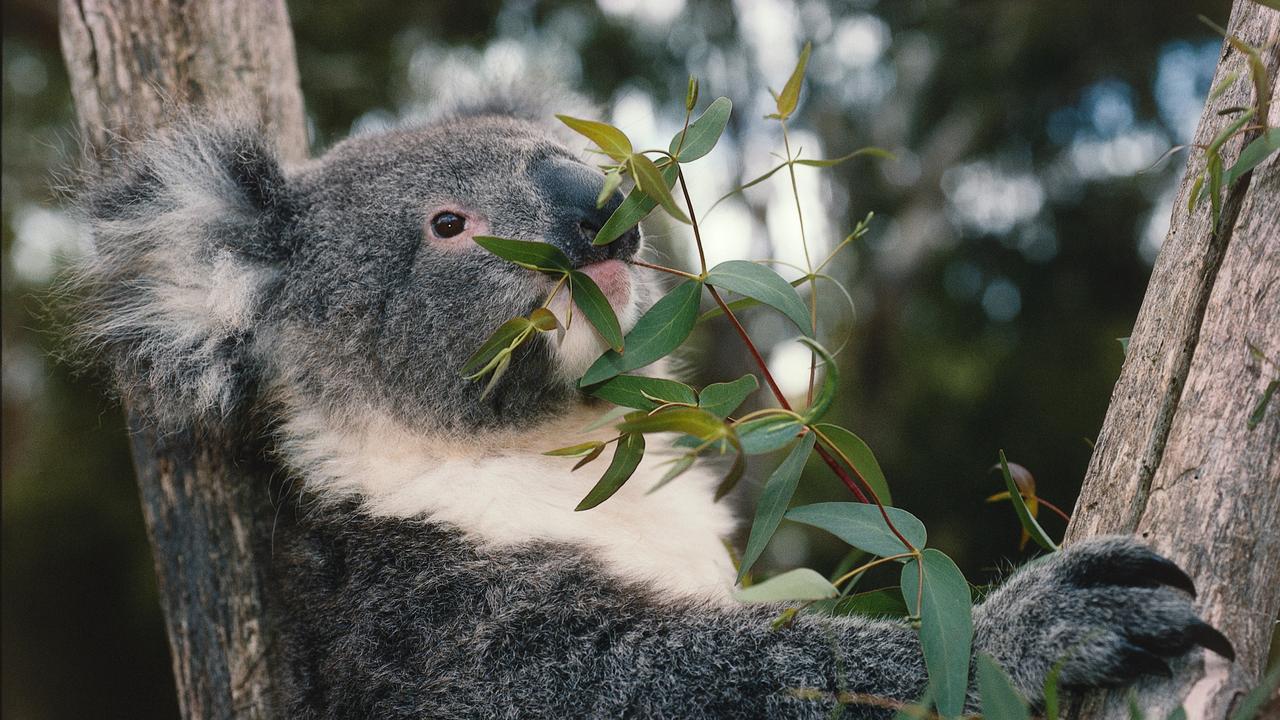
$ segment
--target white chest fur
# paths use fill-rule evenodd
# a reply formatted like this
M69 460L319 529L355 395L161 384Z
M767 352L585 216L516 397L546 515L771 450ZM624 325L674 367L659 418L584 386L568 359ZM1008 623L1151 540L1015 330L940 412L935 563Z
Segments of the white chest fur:
M608 461L608 454L580 471L570 473L574 460L541 455L546 450L581 440L582 430L600 411L583 409L527 432L445 437L413 432L387 419L364 422L358 427L336 428L318 412L296 412L285 426L283 448L288 462L303 475L309 488L324 498L358 497L372 514L399 517L427 517L456 526L485 546L508 546L542 540L563 542L593 553L613 575L649 586L658 592L721 601L727 599L733 580L732 564L722 539L733 530L734 520L727 506L712 502L712 477L696 468L656 492L646 493L664 473L664 455L651 449L633 477L615 496L594 509L576 513L573 509L594 484Z

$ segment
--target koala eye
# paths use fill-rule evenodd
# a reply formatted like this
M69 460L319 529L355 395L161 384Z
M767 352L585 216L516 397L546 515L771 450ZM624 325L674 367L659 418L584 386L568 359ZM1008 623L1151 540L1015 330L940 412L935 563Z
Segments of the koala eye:
M432 218L430 225L435 235L442 238L451 238L463 232L466 225L466 219L459 215L451 212L441 212Z

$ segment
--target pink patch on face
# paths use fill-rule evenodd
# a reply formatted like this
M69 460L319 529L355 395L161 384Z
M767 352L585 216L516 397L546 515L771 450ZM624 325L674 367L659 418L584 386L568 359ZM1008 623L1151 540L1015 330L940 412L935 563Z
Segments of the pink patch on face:
M616 310L623 308L630 299L631 283L631 273L626 264L619 260L609 259L582 267L581 271L590 277L597 285Z

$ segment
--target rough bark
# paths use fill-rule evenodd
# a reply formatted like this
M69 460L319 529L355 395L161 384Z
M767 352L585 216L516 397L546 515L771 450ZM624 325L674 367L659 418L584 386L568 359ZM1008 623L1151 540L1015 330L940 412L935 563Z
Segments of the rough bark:
M1192 718L1225 718L1244 692L1258 685L1280 607L1280 440L1280 395L1273 399L1256 424L1249 422L1269 383L1280 375L1280 155L1274 155L1227 190L1220 225L1215 233L1207 201L1190 214L1187 209L1194 178L1205 166L1204 153L1192 148L1170 226L1152 275L1068 533L1068 541L1103 533L1137 533L1186 568L1201 591L1196 603L1205 618L1230 637L1238 653L1233 665L1211 654L1178 670L1173 682L1144 687L1139 703L1159 718L1181 702ZM1224 42L1213 86L1234 71L1241 77L1204 109L1194 142L1207 145L1234 118L1218 114L1228 108L1254 106L1255 97L1245 56ZM1248 0L1235 0L1228 32L1263 51L1273 96L1280 64L1280 13ZM1088 718L1128 718L1124 695L1114 693L1087 701L1079 715ZM1251 130L1229 142L1222 150L1226 168L1259 133ZM1280 126L1280 104L1270 103L1267 125Z
M272 655L272 630L267 619L266 577L272 529L271 466L253 427L211 428L159 437L138 413L130 412L131 442L144 514L152 546L182 714L187 718L274 717L273 680L280 670ZM105 158L122 146L116 140L136 140L170 117L175 110L234 102L257 106L285 161L305 160L307 141L292 36L283 0L60 0L62 46L82 131L92 155Z

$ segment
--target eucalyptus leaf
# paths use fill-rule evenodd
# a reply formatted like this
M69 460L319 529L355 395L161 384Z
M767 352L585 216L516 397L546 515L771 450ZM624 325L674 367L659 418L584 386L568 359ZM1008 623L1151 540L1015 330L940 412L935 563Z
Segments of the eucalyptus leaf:
M811 43L806 42L799 58L797 64L782 90L777 97L776 106L778 116L785 121L794 111L797 105L800 90L811 51Z
M722 383L714 383L707 386L699 393L697 403L703 409L719 417L724 418L734 411L749 395L759 387L758 381L754 375L747 374L733 381Z
M723 201L734 195L742 192L747 189L764 181L780 170L789 165L785 161L756 177L742 185L736 187L717 199L707 210L704 216L710 214L711 211Z
M1037 544L1049 551L1057 551L1058 547L1043 529L1030 511L1012 475L1004 451L999 451L1000 466L1009 496L1022 527Z
M573 130L586 137L594 143L607 155L616 161L622 162L633 153L632 144L627 136L619 129L602 122L581 119L559 114L555 116Z
M908 616L906 606L898 587L853 594L833 601L823 601L829 605L820 609L833 615L845 616L850 615L859 615L874 617L900 619Z
M924 549L919 561L913 559L904 565L901 576L902 593L911 614L920 618L919 635L931 686L937 708L942 715L950 717L962 715L968 685L973 629L970 588L963 575L949 557L934 548Z
M527 268L544 271L557 272L566 272L572 270L572 264L560 249L547 243L500 238L491 236L476 236L473 241L493 254Z
M627 420L617 426L620 432L630 433L677 432L708 440L725 436L730 432L723 420L700 408L674 406L658 410L649 414L641 414L637 417L628 416Z
M763 265L743 260L732 260L720 264L711 269L706 279L707 283L718 288L728 290L756 300L780 311L806 335L812 335L810 311L793 286L771 269Z
M810 406L803 414L807 423L812 423L824 416L829 409L834 400L839 381L837 367L833 357L817 342L809 338L802 338L798 341L809 347L811 351L815 353L821 361L823 381L815 395Z
M814 570L806 568L797 568L735 592L734 597L739 601L745 603L774 603L778 602L819 600L836 597L839 591L825 578Z
M752 419L735 426L744 453L751 455L767 453L783 448L796 438L804 427L791 417L782 415L772 415Z
M619 352L624 351L624 340L620 325L613 308L603 293L591 277L581 271L573 270L570 274L570 289L574 301L583 314L609 346Z
M678 157L679 162L686 163L696 160L704 156L712 150L725 129L732 110L732 103L727 97L720 97L715 100L698 118L689 125L687 132L682 130L670 141L669 150L672 155Z
M736 454L734 461L726 475L716 487L713 497L714 501L718 501L724 497L736 486L743 476L745 469L745 454L740 451Z
M620 186L622 181L621 172L615 167L605 174L605 181L597 198L596 207L603 208Z
M646 494L653 493L673 480L691 468L697 457L692 454L686 454L678 457L669 462L670 466L659 480L653 487L648 490Z
M830 159L794 159L795 164L813 167L825 168L832 167L861 156L871 156L891 160L895 159L895 155L889 151L876 147L864 147L839 157Z
M479 371L490 365L497 356L504 350L512 346L521 335L529 334L532 324L528 318L518 317L506 321L496 329L464 363L461 369L464 376L469 378L476 377Z
M637 322L634 328L625 337L626 352L621 354L610 349L590 367L579 383L580 387L589 387L622 373L648 365L667 355L682 343L692 331L698 312L702 288L701 281L690 280L679 285L653 305Z
M628 160L634 173L636 188L656 201L672 217L682 223L690 224L689 218L680 208L676 202L662 174L652 160L641 154L632 154Z
M544 452L543 454L548 456L565 457L580 457L588 454L604 445L599 441L591 441Z
M1280 128L1271 128L1251 142L1242 150L1236 162L1227 170L1223 180L1223 185L1229 187L1242 176L1262 162L1273 153L1280 149Z
M984 720L1029 720L1030 714L1026 701L1018 694L1006 672L986 653L979 653L976 660L977 683Z
M656 409L662 404L670 403L688 405L697 405L697 395L691 387L673 380L634 375L619 375L589 389L590 394L618 405L647 411Z
M600 443L600 444L584 456L571 468L571 472L579 469L592 462L602 455L605 447L605 443Z
M875 493L880 502L885 505L892 505L892 496L884 474L870 447L854 433L840 426L824 423L815 426L830 442L837 454L848 460L855 471L862 477Z
M901 554L909 551L887 525L877 505L852 502L825 502L793 508L785 514L786 519L820 528L835 535L848 544L876 556L885 557ZM897 530L916 548L923 548L928 540L924 524L912 514L898 508L884 507L885 512Z
M793 496L806 462L812 452L816 439L815 433L807 433L795 446L767 480L760 497L736 581L740 583L763 551L779 525Z
M605 245L612 242L634 227L656 207L657 203L654 199L634 187L624 200L608 219L592 241L594 245ZM670 163L661 169L661 175L668 188L672 187L679 175L678 166L674 163Z
M617 492L636 470L644 454L645 442L643 435L635 433L625 435L618 441L612 461L601 478L584 499L576 506L575 511L582 511L596 507Z

